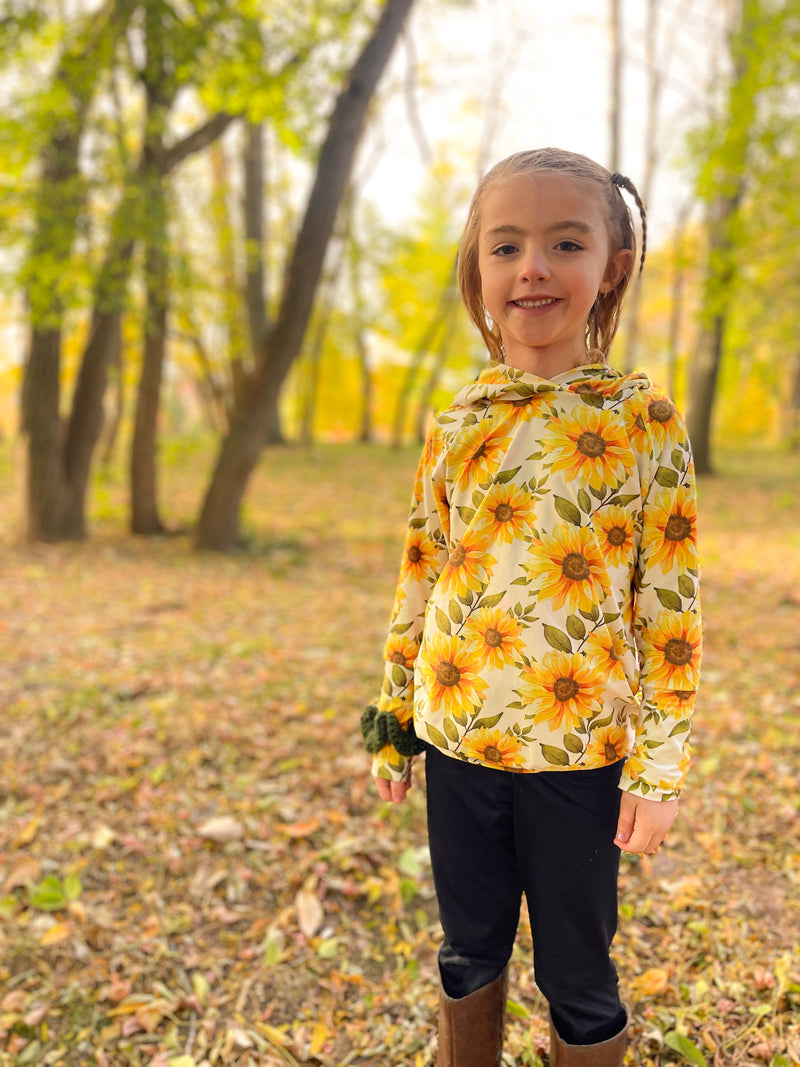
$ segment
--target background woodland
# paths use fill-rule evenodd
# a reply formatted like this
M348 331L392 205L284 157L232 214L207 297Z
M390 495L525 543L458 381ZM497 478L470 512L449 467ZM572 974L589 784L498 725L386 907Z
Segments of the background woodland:
M432 414L486 359L454 292L452 264L474 179L496 158L505 84L537 25L538 0L7 0L0 4L0 337L0 1067L429 1067L434 1046L438 922L425 839L423 762L402 807L377 801L357 728L361 708L374 698L419 441ZM798 257L800 6L798 0L613 0L597 7L597 47L608 50L606 165L618 169L634 71L646 120L635 179L656 217L667 187L677 191L669 224L658 229L611 358L620 369L643 368L686 409L698 464L706 652L690 780L670 842L655 858L623 860L617 960L632 1014L630 1067L800 1067L800 596L800 261ZM455 52L439 55L441 20L484 6L525 17L524 33L486 38L492 76L464 98L458 137L433 119ZM546 1007L534 983L529 925L523 917L512 963L506 1067L547 1064ZM420 185L407 211L370 181L402 126L411 132ZM675 56L705 58L682 81ZM676 88L684 104L678 119L667 112Z

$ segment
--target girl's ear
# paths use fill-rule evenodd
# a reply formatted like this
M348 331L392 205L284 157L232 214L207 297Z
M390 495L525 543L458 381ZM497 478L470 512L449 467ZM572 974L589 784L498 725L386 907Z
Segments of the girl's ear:
M633 252L629 249L620 249L608 262L603 279L603 286L609 291L615 289L624 278L630 274L633 268Z

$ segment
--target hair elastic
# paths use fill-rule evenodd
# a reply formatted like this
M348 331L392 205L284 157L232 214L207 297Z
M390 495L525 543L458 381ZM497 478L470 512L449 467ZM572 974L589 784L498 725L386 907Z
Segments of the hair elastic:
M616 172L611 175L610 179L612 183L619 188L625 187L628 179L622 175Z

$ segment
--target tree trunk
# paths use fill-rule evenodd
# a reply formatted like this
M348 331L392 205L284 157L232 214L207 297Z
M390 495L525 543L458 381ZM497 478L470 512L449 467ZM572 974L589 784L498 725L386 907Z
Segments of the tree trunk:
M62 537L81 539L86 536L86 498L93 454L102 431L103 421L103 403L107 382L109 363L119 360L121 377L121 310L101 312L95 307L89 339L83 354L64 442L64 464L70 490L64 511ZM131 243L125 253L129 271L133 247ZM114 268L121 267L118 261Z
M621 149L622 95L623 64L622 0L610 0L611 73L609 123L609 159L608 168L613 172L618 171L620 165Z
M64 435L60 412L61 336L64 309L50 282L56 269L68 270L86 191L80 174L79 155L87 117L98 77L112 60L114 48L130 17L129 5L109 0L87 19L85 32L76 35L71 46L64 53L52 79L67 100L54 123L50 142L42 152L42 167L27 274L27 291L31 330L28 356L23 373L22 424L27 453L26 506L26 539L51 542L84 535L83 523L74 521L75 432L71 427ZM40 261L44 261L44 283L39 278ZM85 55L93 56L93 63L87 65Z
M254 407L236 412L228 433L223 440L197 526L196 545L199 549L231 550L239 545L239 519L240 505L248 481L258 461L264 442L265 431L263 411Z
M28 541L54 542L62 537L62 521L68 489L62 463L59 393L61 333L59 329L43 330L33 329L30 349L24 371L22 394L22 429L27 440L26 489L26 537Z
M717 151L711 151L706 165L709 183L707 216L708 222L708 256L703 296L698 350L690 368L690 400L687 418L687 428L694 452L697 474L712 474L711 443L712 418L736 271L737 227L740 208L745 190L747 168L757 111L758 79L756 65L764 59L755 49L753 31L761 16L759 0L744 0L736 12L739 21L732 28L729 39L733 70L729 86L722 138Z
M788 410L788 436L790 452L800 452L800 351L795 356L792 363Z
M150 209L155 228L149 236L145 261L147 293L142 369L139 383L131 455L131 533L150 535L164 532L164 526L160 519L157 498L157 427L165 356L168 306L167 296L166 237L166 207L163 188L158 178L151 184Z
M224 551L237 544L241 501L250 475L276 416L281 387L299 351L307 329L325 255L365 121L367 109L414 0L387 0L380 17L350 73L349 80L338 98L319 157L315 179L287 271L279 312L262 348L252 396L252 408L241 402L229 436L223 441L196 527L196 546Z
M687 269L685 250L686 235L692 206L689 200L682 205L676 220L673 237L672 282L670 298L670 315L667 348L667 372L668 392L673 400L677 400L678 368L681 332L683 317L683 301Z
M109 363L109 370L113 372L112 376L115 383L113 413L109 421L104 416L102 429L103 443L100 463L103 469L108 470L111 466L125 410L125 379L123 371L121 337L121 317L117 316L117 327L115 342L112 347Z
M663 76L658 67L656 48L658 29L658 0L647 0L646 49L646 68L648 80L647 107L645 122L645 165L642 183L639 187L640 194L647 208L651 208L655 174L658 161L660 139L659 108ZM639 276L634 283L626 310L627 326L625 337L625 351L624 372L628 374L634 370L638 361L643 289L643 276Z
M697 350L693 355L690 372L690 383L691 403L687 416L687 428L693 451L696 473L704 475L712 474L711 443L712 419L717 385L724 347L724 338L727 314L719 314L702 328L698 337Z

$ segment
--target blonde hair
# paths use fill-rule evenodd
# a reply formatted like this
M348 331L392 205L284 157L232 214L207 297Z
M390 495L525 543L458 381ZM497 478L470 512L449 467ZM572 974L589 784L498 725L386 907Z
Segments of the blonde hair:
M622 187L634 198L642 220L642 248L639 267L640 274L644 264L647 232L645 207L638 192L630 179L610 172L586 156L554 148L546 148L513 154L495 165L480 181L472 199L458 254L458 280L463 301L469 314L482 336L493 358L502 362L504 358L501 337L496 325L488 320L482 297L482 288L478 262L478 243L482 208L487 194L495 187L515 177L549 171L559 172L576 179L592 181L600 188L607 210L607 220L610 244L609 261L621 250L628 249L636 256L636 240L631 212L621 196ZM632 275L632 266L613 289L598 295L589 315L586 333L586 347L606 359L618 326L622 303Z

